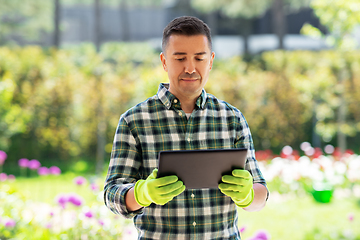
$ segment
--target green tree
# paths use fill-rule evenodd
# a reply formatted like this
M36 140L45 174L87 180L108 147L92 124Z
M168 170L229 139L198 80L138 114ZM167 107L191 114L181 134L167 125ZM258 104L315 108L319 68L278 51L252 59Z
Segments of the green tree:
M8 150L10 144L10 139L14 134L22 133L26 131L26 125L29 121L30 117L30 112L21 108L19 104L13 102L16 91L16 82L12 73L6 72L0 78L0 142L0 150ZM8 49L0 49L0 62L4 55L8 57L15 57L8 55L12 55Z
M346 136L353 136L356 132L356 124L348 118L348 106L351 99L346 97L345 93L346 87L352 78L351 73L353 62L346 61L346 55L356 48L356 42L352 35L355 27L359 25L360 21L360 2L357 0L332 0L331 2L324 0L313 0L311 6L314 10L315 14L319 18L322 25L326 26L329 31L330 35L325 35L318 29L309 24L305 24L302 29L302 33L317 38L325 39L328 44L340 52L340 59L338 59L337 64L333 66L333 71L337 78L336 88L333 89L334 93L337 97L337 102L336 106L330 107L336 117L329 119L325 119L317 122L317 129L320 135L327 137L327 138L332 137L337 133L337 139L338 145L344 153L347 145L346 140Z

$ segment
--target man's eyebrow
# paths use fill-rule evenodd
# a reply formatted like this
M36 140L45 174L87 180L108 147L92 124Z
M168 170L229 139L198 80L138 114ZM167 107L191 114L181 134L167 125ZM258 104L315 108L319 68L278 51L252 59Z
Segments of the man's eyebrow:
M187 55L187 53L185 52L174 52L173 55ZM195 53L195 55L204 55L207 53L205 52L198 52L200 53Z

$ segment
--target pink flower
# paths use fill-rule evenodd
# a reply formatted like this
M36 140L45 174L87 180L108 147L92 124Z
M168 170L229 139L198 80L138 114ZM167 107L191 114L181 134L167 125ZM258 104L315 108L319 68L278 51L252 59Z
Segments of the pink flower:
M261 230L257 232L254 237L253 237L248 240L269 240L271 238L269 233L268 232L264 230Z
M7 176L8 178L8 180L13 181L15 180L15 176L11 174Z
M287 145L285 146L284 146L282 150L282 154L284 154L286 156L291 156L291 155L293 152L293 150L291 146Z
M11 228L15 227L16 223L15 220L11 219L9 219L5 221L4 226L7 228Z
M77 176L74 180L74 183L78 185L83 185L86 181L86 179L84 177L80 176L78 178Z
M99 190L99 186L95 183L92 183L90 186L91 190L94 191L98 191Z
M30 160L28 164L28 168L32 169L33 170L38 169L41 165L39 161L35 159L31 159L33 160Z
M61 172L60 168L56 166L53 166L49 168L50 174L55 175L60 175L61 173Z
M19 158L18 165L23 168L24 168L28 167L29 161L29 160L25 158L21 158L20 160Z
M351 212L348 216L348 219L351 223L354 219L354 214L352 213Z
M71 193L73 194L61 194L57 196L55 201L63 208L65 208L67 203L71 203L76 206L81 206L83 202L83 200L80 196L75 193Z
M87 211L87 213L86 211L84 215L89 218L92 218L93 217L93 213L91 211Z
M38 174L44 176L49 174L50 172L48 168L46 167L39 167L38 170Z
M63 208L65 208L66 204L67 203L69 198L68 197L68 196L64 194L61 194L56 197L56 202Z
M98 222L101 226L105 226L103 225L105 224L103 220L98 220Z
M239 229L240 233L241 233L245 232L246 228L246 226L243 226Z
M7 155L4 151L0 150L0 165L3 165L6 159L7 159Z
M76 206L81 206L83 201L81 197L79 195L75 194L71 194L70 196L69 194L68 202L69 202Z
M0 180L1 182L6 181L8 177L6 173L0 173Z

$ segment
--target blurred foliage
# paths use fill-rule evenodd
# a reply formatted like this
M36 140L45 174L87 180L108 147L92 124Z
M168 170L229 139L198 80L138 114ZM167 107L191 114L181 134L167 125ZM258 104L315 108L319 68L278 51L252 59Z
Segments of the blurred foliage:
M320 37L324 37L329 45L334 46L339 49L346 50L350 50L356 48L356 43L351 35L352 35L354 28L359 25L360 19L360 2L357 0L333 0L330 5L328 0L314 0L311 2L311 6L314 11L315 15L319 18L322 25L326 26L331 35L325 37L322 33L316 28L308 24L304 25L302 31L304 34L318 38Z
M0 0L0 45L9 44L9 37L12 37L14 39L21 39L26 38L32 40L36 40L39 36L39 32L44 31L50 31L52 28L52 13L53 1L31 0L32 1L12 0L11 1L5 0Z
M206 13L210 12L219 11L225 15L233 18L240 17L248 18L248 19L261 16L270 8L274 1L272 0L255 0L251 1L243 0L226 0L222 1L214 0L191 0L191 5L193 8ZM312 0L283 0L284 7L289 12L298 10L304 7L308 7L311 1Z
M332 230L331 232L327 231L324 231L318 228L316 228L311 232L306 233L304 240L360 240L360 236L354 233L349 229L337 231Z
M107 144L104 151L110 152L113 138L120 114L136 104L155 94L160 82L168 82L167 77L161 66L158 53L149 46L141 43L108 43L103 46L99 54L90 43L58 50L50 49L44 50L38 47L0 47L0 149L8 152L10 162L17 162L18 158L59 159L63 160L80 159L94 159L96 146L96 134L98 122L98 108L102 109L106 122L106 138ZM343 126L348 136L356 138L360 130L360 112L358 107L360 103L360 53L356 51L347 54L345 59L340 60L336 51L311 52L305 51L286 52L282 51L266 52L248 63L238 57L225 60L215 60L213 69L206 87L207 91L239 108L245 115L252 131L256 150L271 148L275 150L281 148L285 145L299 146L302 141L311 141L313 115L317 117L316 131L328 141L335 136L336 132L331 126L338 103L338 92L343 91L348 105L347 118L348 122ZM344 88L338 85L336 78L337 69L345 66L351 74Z
M130 0L132 1L126 0L102 0L100 4L114 7L116 6L125 4L128 7L150 6L154 7L155 6L159 6L165 3L172 3L176 0ZM90 5L90 6L94 4L94 0L62 0L62 4L67 5Z
M320 103L318 107L320 110L320 116L317 116L320 121L317 125L317 130L328 138L336 132L339 137L338 142L339 147L344 151L346 147L346 140L343 136L355 136L358 127L357 122L346 114L349 108L353 109L353 101L347 93L350 91L357 91L350 88L358 87L353 80L355 75L358 74L358 61L354 56L352 51L356 49L356 41L352 35L355 28L360 23L360 2L357 0L333 0L330 5L327 0L312 0L311 6L315 14L320 20L321 24L328 29L329 34L325 35L318 29L306 23L301 30L303 34L317 38L323 38L327 44L337 50L336 60L332 66L331 73L335 78L331 79L333 88L327 95L327 103ZM325 100L323 93L322 100ZM333 55L329 58L333 59ZM355 96L352 93L351 97Z
M265 11L269 8L271 4L271 0L265 1L261 0L253 1L239 0L241 1L231 0L220 1L214 0L191 0L191 4L193 8L205 12L211 12L219 10L227 16L234 17L241 16L247 18L251 18L259 16L265 13Z

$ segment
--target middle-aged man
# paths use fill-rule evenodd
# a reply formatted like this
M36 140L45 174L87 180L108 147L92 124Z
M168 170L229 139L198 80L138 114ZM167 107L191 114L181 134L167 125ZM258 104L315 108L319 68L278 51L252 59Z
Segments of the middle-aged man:
M204 22L194 17L179 17L170 22L163 31L162 51L160 58L164 69L168 74L169 84L160 84L158 93L154 96L128 110L120 118L114 139L113 148L104 191L105 203L110 210L127 218L133 218L140 239L241 239L238 227L238 218L237 207L250 211L259 211L264 207L268 196L266 183L258 167L250 131L244 116L238 109L212 95L205 92L204 87L208 79L215 55L212 49L210 30ZM186 190L186 186L175 176L157 178L158 152L167 150L229 149L232 148L247 148L248 152L245 170L234 169L232 175L224 175L217 189L200 189Z

